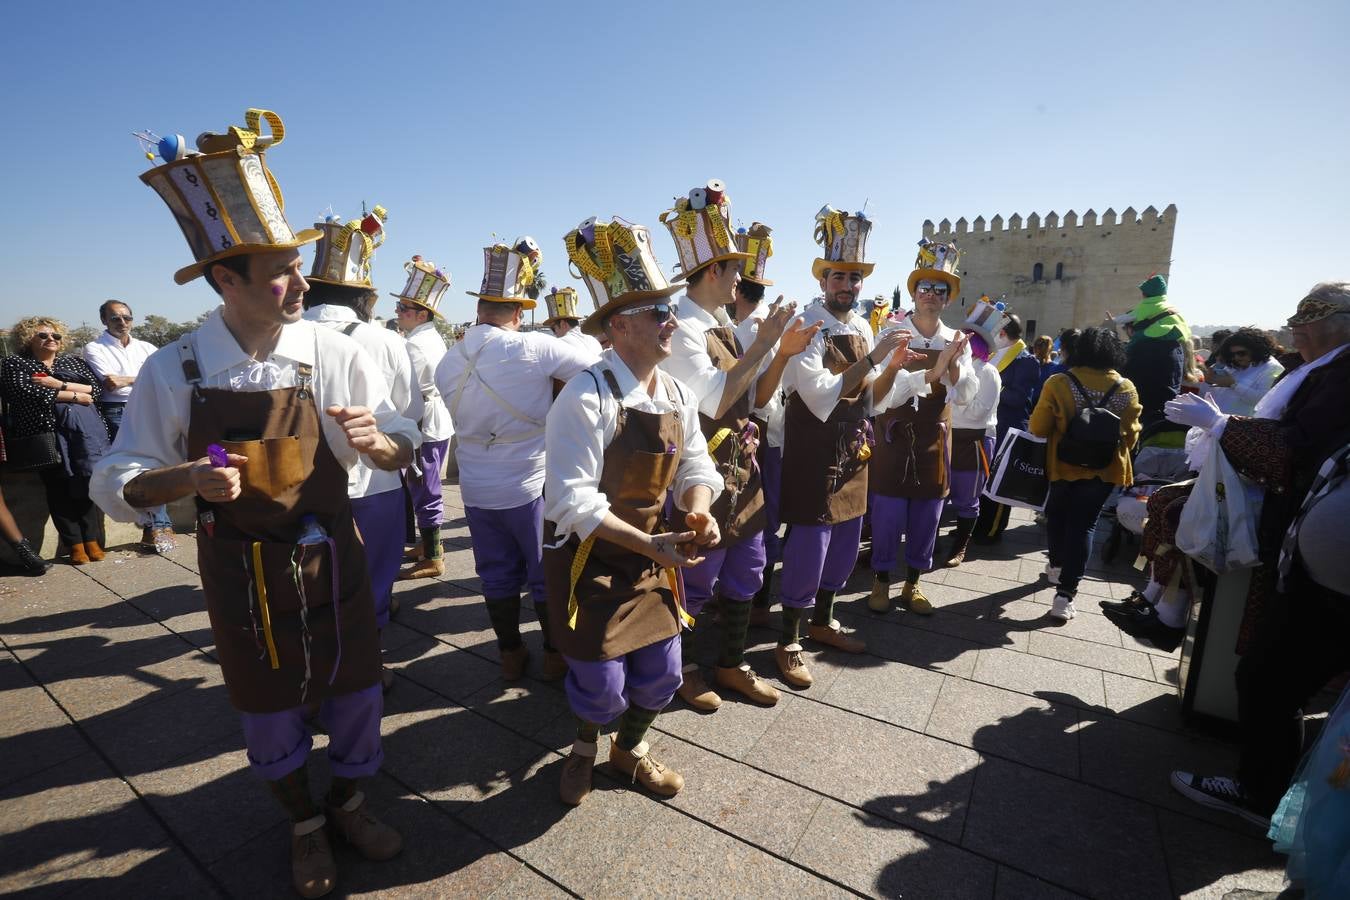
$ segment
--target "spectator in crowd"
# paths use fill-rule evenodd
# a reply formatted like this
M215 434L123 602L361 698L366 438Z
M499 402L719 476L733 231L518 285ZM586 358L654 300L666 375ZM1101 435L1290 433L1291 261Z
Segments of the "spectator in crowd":
M1211 354L1220 347L1225 340L1234 333L1234 329L1218 329L1211 333L1209 340L1209 346Z
M1045 383L1052 375L1067 371L1069 367L1066 361L1071 355L1080 331L1075 328L1066 328L1060 334L1058 340L1058 349L1050 364L1041 367L1042 390Z
M1046 368L1054 363L1054 356L1053 339L1048 335L1039 335L1032 344L1032 354L1040 366L1043 373Z
M1047 439L1046 465L1050 486L1046 507L1048 538L1047 578L1057 587L1050 616L1063 623L1075 617L1073 601L1086 566L1098 517L1113 487L1132 484L1131 451L1138 437L1140 405L1133 383L1117 374L1125 359L1124 347L1111 329L1088 328L1079 336L1067 361L1069 370L1049 378L1028 424L1031 433ZM1118 429L1103 442L1098 435L1081 435L1078 414L1090 405L1108 411L1118 419Z
M131 334L133 315L129 305L117 300L107 300L99 307L99 316L106 330L96 339L83 347L84 359L98 379L103 392L97 406L107 424L110 438L115 440L137 376L143 364L157 349L152 343L134 338ZM172 524L165 506L145 511L141 521L142 531L140 549L146 552L171 552L176 546Z
M103 559L102 513L89 496L89 478L95 461L107 451L109 444L107 425L94 405L103 395L98 379L82 358L60 354L67 330L60 321L45 317L29 317L18 321L12 332L19 352L0 361L0 388L7 405L12 430L5 435L11 442L44 443L55 448L57 461L37 468L45 489L51 519L74 565Z
M5 502L2 491L0 494L0 535L10 547L19 565L19 570L23 575L38 576L45 574L50 566L27 541ZM7 461L4 440L4 431L0 428L0 466Z
M1275 347L1273 340L1263 332L1254 328L1242 328L1217 345L1203 368L1204 381L1211 386L1211 393L1223 413L1251 416L1260 400L1269 390L1285 369L1274 357Z
M997 429L995 447L1000 446L1009 428L1025 429L1041 387L1041 368L1035 357L1028 353L1023 338L1023 327L1017 315L1006 314L1004 327L995 335L996 347L991 354L989 362L999 373L1001 384L997 413ZM981 496L979 516L975 525L974 538L977 543L990 544L1000 540L1009 520L1010 507Z
M1145 428L1163 420L1163 405L1180 393L1191 349L1191 337L1188 325L1178 311L1168 303L1166 279L1159 275L1153 275L1138 286L1144 299L1131 311L1114 319L1115 323L1123 327L1128 337L1125 365L1121 373L1135 385L1142 408L1141 425Z

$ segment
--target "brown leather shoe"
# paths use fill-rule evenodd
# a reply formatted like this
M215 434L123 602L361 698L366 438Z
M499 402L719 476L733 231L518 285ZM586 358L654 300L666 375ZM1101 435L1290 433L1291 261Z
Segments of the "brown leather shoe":
M444 562L439 559L423 559L411 568L401 571L397 580L412 580L426 578L438 577L444 575Z
M90 562L84 543L75 543L70 548L70 560L73 565L84 565Z
M512 649L500 651L502 678L508 681L517 681L522 678L529 658L528 650L523 644L518 647Z
M850 653L861 653L865 651L866 647L865 643L844 633L840 624L837 620L832 620L828 626L816 625L810 625L808 629L808 637L817 642Z
M872 612L885 614L891 610L890 583L884 583L875 576L868 601L868 607Z
M677 692L679 697L696 710L705 711L714 711L721 707L721 697L708 686L697 666L689 664L683 672L683 681Z
M85 553L88 559L95 562L105 559L105 552L98 541L86 541L83 545Z
M560 798L563 803L572 806L579 806L591 792L593 769L597 752L597 744L577 739L573 743L572 751L564 762L560 780Z
M802 688L810 687L813 683L813 678L806 666L803 656L803 648L799 643L775 647L775 657L780 673L785 681L792 686Z
M684 785L684 778L677 772L652 759L649 754L649 744L644 740L630 750L623 750L615 741L611 741L609 761L613 768L635 781L651 792L661 796L674 796Z
M562 654L555 650L545 650L540 674L540 678L545 681L559 681L568 674L568 665Z
M901 592L900 601L912 612L919 615L927 616L934 614L934 608L923 593L917 583L906 582Z
M328 807L326 814L334 829L355 849L367 859L377 861L389 860L400 853L403 845L401 836L395 829L376 818L369 810L364 792L359 791L342 807Z
M720 686L737 692L758 704L766 706L774 706L780 698L780 692L758 676L747 663L736 667L718 667L715 671L715 681Z
M142 533L138 549L142 552L153 553L157 552L156 541L156 537L157 529L152 526L143 526Z
M291 838L291 863L293 887L300 896L306 898L317 898L328 894L336 885L336 866L324 826L326 820L322 815L293 826Z

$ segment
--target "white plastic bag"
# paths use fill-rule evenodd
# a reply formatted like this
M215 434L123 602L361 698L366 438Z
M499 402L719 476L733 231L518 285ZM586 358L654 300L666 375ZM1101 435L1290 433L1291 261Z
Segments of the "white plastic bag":
M1191 493L1184 506L1176 536L1176 544L1179 550L1194 561L1217 573L1255 566L1258 562L1257 529L1263 498L1262 489L1239 475L1222 450L1218 441L1212 441Z

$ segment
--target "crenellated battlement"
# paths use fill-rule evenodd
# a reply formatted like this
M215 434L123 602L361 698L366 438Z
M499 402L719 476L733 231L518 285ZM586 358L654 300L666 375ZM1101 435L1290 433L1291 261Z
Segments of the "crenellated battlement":
M1072 208L1061 217L1052 210L1043 217L1034 211L1025 218L1015 212L1006 219L996 213L987 223L983 216L978 216L970 223L963 217L957 219L954 226L946 217L936 224L930 219L923 220L922 233L924 237L955 237L968 234L1026 232L1048 233L1055 230L1064 231L1067 238L1069 229L1099 229L1133 225L1176 225L1177 206L1171 203L1160 213L1152 204L1139 214L1131 205L1118 215L1113 208L1108 208L1100 215L1090 208L1080 216Z

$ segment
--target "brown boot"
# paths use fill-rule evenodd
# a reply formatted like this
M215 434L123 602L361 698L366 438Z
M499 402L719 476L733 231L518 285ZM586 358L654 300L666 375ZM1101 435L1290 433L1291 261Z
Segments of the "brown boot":
M70 546L70 560L73 565L84 565L91 562L87 554L85 545L82 543L77 543Z
M412 567L400 572L397 580L413 580L426 578L441 577L444 573L444 565L442 559L424 559Z
M868 601L868 607L872 612L885 614L891 610L890 586L889 582L883 582L875 575Z
M517 681L522 678L529 658L528 650L523 644L515 648L500 651L502 676L505 681Z
M838 620L832 620L829 625L810 625L808 629L808 637L817 642L850 653L861 653L865 651L866 647L865 643L844 633Z
M324 826L327 820L321 815L292 826L291 843L291 863L293 887L300 896L306 898L317 898L328 894L336 884L336 866Z
M148 525L143 527L140 542L138 549L142 552L151 553L157 552L156 541L156 535L157 529Z
M540 678L545 681L557 681L562 679L568 674L568 665L562 654L555 650L545 650L541 669Z
M358 791L343 807L329 807L326 813L335 830L366 859L380 861L391 859L401 851L403 844L401 836L395 829L376 818L369 810L364 792Z
M100 545L98 541L85 541L84 546L85 553L89 560L95 562L105 559L105 551Z
M912 612L919 615L927 616L933 614L934 608L923 593L916 582L906 582L903 587L900 596L901 602Z
M957 529L953 534L951 547L943 566L949 568L958 567L964 560L968 549L976 519L958 519Z
M649 747L647 742L643 741L630 750L623 750L615 741L611 741L609 761L613 768L640 784L648 790L660 796L674 796L683 787L684 779L679 773L652 759L648 754Z
M803 656L803 649L799 643L775 647L775 658L784 681L795 687L804 688L810 687L813 683L813 678L806 666Z
M684 669L682 683L677 692L679 697L694 709L702 711L714 711L721 707L721 698L706 683L697 666L691 664Z
M737 667L718 667L715 671L715 681L721 687L736 691L756 703L765 706L774 706L780 698L780 692L758 676L747 664L743 664Z
M564 762L560 780L560 798L566 805L577 806L583 802L592 789L592 776L597 750L597 743L583 741L579 738L573 744L572 751Z

